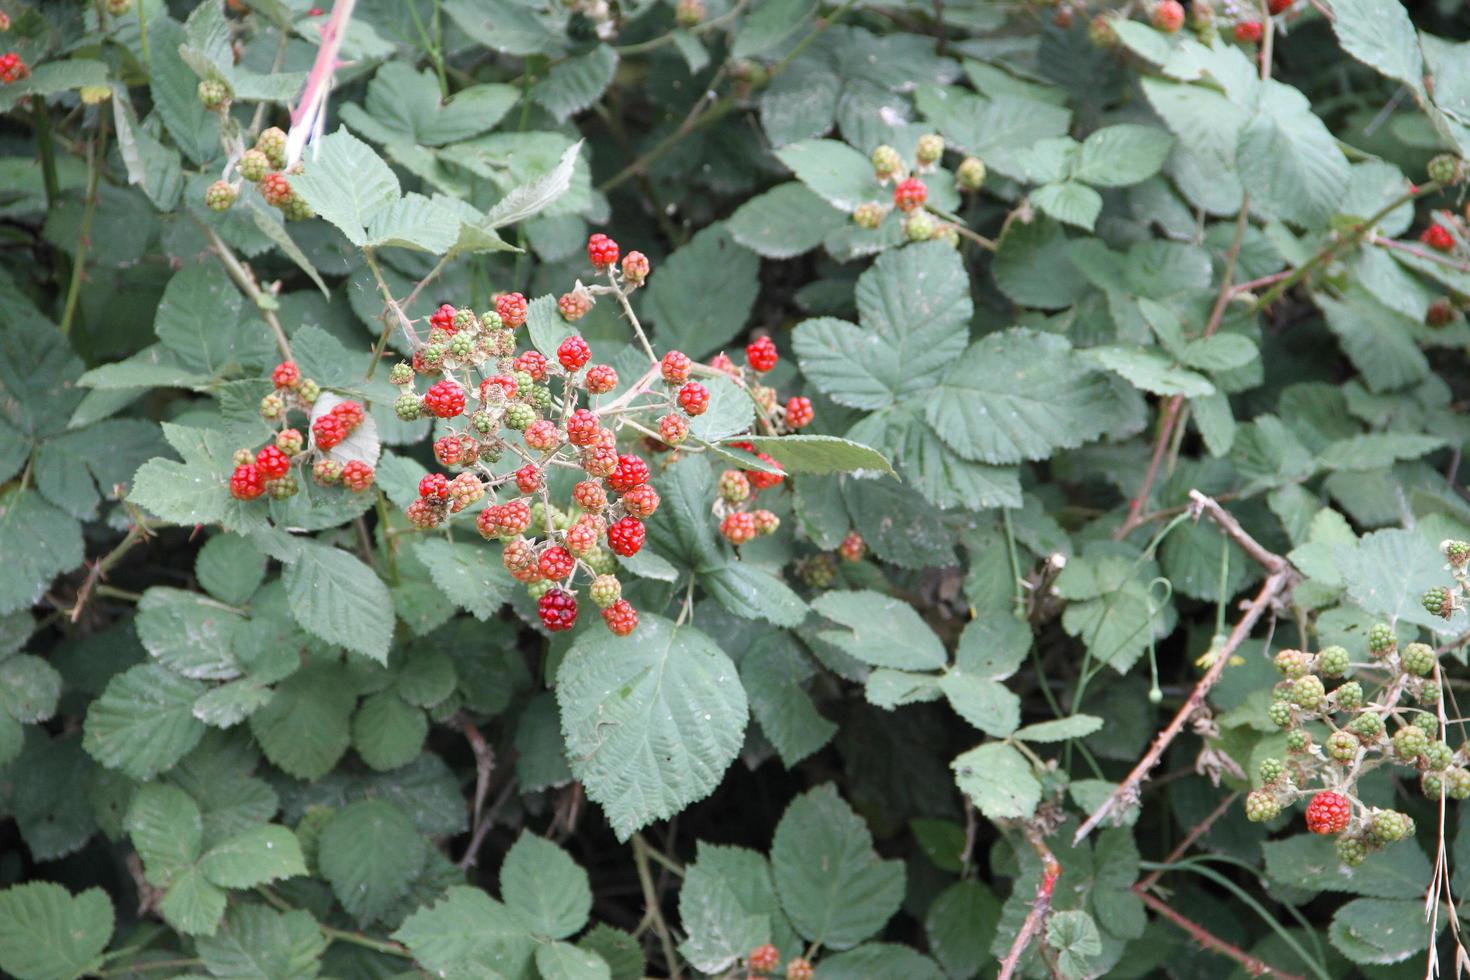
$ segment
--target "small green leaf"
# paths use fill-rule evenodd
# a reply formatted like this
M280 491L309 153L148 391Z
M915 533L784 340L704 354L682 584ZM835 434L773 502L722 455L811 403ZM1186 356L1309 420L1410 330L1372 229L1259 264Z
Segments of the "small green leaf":
M81 565L84 556L81 527L75 519L48 503L35 491L13 487L0 493L0 552L7 556L0 566L0 615L28 608L37 602L56 575Z
M579 932L586 923L592 907L592 894L587 874L562 848L542 838L523 831L506 855L500 871L501 895L511 913L521 921L530 933L554 939L564 939Z
M360 922L367 923L379 918L406 892L427 858L426 844L408 816L398 807L382 799L369 799L354 803L336 813L321 831L317 860L322 874L330 883L339 901Z
M1085 737L1103 728L1103 720L1095 716L1083 714L1076 714L1050 721L1037 723L1026 726L1015 732L1015 737L1023 741L1042 742L1053 742Z
M905 601L868 590L824 592L814 600L813 607L817 612L849 629L824 631L820 636L863 662L877 666L913 670L936 669L945 665L947 657L940 640L912 607Z
M660 346L677 348L692 357L703 357L721 348L744 329L758 290L759 257L733 240L725 223L708 225L668 257L653 274L641 311L655 326L654 337Z
M795 434L784 436L750 436L742 440L776 460L787 473L823 474L845 472L869 471L896 476L889 461L879 452L863 444L832 436Z
M93 887L74 896L60 885L42 881L32 881L0 891L0 969L21 980L69 980L98 971L101 961L101 954L111 937L114 925L113 907L105 892Z
M1074 178L1098 187L1121 187L1139 183L1157 173L1167 158L1175 140L1163 129L1153 126L1123 124L1104 127L1093 132L1082 143L1071 174Z
M393 606L386 587L375 573L354 556L328 545L303 541L298 558L284 569L283 577L292 613L303 628L322 639L362 654L380 663L386 663L394 626Z
M113 677L100 697L91 703L85 722L83 745L89 754L107 768L118 769L137 780L146 780L169 768L198 743L206 727L192 715L193 704L206 688L199 682L182 677L163 667L152 663L139 665Z
M290 828L276 824L263 824L228 839L206 852L201 859L199 867L211 882L222 887L239 889L250 888L277 880L308 873L297 837Z
M1041 786L1034 774L1030 764L1018 750L1003 742L989 742L962 754L951 763L959 788L966 793L986 817L993 820L1026 818L1032 814L1041 797Z

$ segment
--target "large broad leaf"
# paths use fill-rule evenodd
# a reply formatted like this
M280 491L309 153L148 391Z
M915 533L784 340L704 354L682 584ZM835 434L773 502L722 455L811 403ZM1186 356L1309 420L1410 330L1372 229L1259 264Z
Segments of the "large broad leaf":
M837 140L809 140L790 145L776 151L777 158L794 172L802 184L836 208L851 213L859 204L881 200L886 194L874 177L872 164L864 154Z
M306 874L307 870L298 839L290 828L277 824L263 824L251 828L224 841L206 852L200 860L200 868L210 881L223 887L242 889L249 888L283 878Z
M1372 852L1359 867L1348 869L1338 860L1332 840L1308 834L1299 834L1284 839L1265 842L1262 846L1267 874L1276 881L1306 890L1337 892L1384 899L1412 899L1422 896L1424 883L1433 874L1428 859L1417 844L1407 843L1394 849Z
M931 904L924 921L929 950L951 977L974 977L988 960L988 951L994 939L1001 915L1001 903L987 886L978 881L967 880L957 882L938 895Z
M242 902L232 907L215 935L196 940L196 950L212 976L237 980L309 980L317 975L327 942L310 913L300 910L281 913L261 905Z
M448 975L451 970L494 962L508 976L526 976L536 944L515 915L480 888L458 886L449 888L437 903L421 908L408 918L392 936L411 950L417 962L432 971Z
M428 850L423 839L404 810L385 800L370 799L354 803L334 815L322 830L317 861L342 905L361 922L370 922L388 910L394 901L406 892L427 858Z
M1443 584L1445 576L1440 567L1443 563L1435 544L1423 535L1409 530L1387 529L1366 535L1355 544L1338 545L1334 550L1334 556L1351 598L1367 612L1391 621L1404 621L1431 628L1449 629L1444 620L1424 609L1421 600L1427 589Z
M531 933L554 939L563 939L575 934L585 925L592 906L592 895L587 874L564 850L551 842L528 833L522 833L506 855L500 871L501 895L513 915L517 916Z
M496 550L470 541L452 542L440 539L431 539L417 544L414 550L416 555L428 568L435 585L452 601L464 608L482 621L488 620L496 614L510 596L513 582Z
M96 972L101 962L100 955L111 937L114 923L112 903L101 889L93 888L74 896L60 885L42 881L33 881L0 891L0 968L21 980L68 980Z
M844 213L828 204L823 198L799 182L787 182L748 200L730 216L728 225L735 240L764 258L787 259L804 253L821 244L828 233L844 225L848 220Z
M1328 931L1329 938L1333 946L1353 962L1363 964L1390 964L1400 962L1427 949L1433 934L1444 925L1444 916L1437 917L1434 931L1425 920L1423 899L1391 900L1360 898L1349 902L1337 910Z
M1425 71L1418 35L1404 6L1396 0L1335 0L1332 7L1334 16L1331 25L1340 45L1348 54L1410 88L1422 99L1424 95Z
M520 222L542 211L569 190L582 142L578 141L565 150L557 164L549 171L509 190L486 214L482 224L486 228L492 230Z
M340 645L382 663L386 663L394 622L393 606L386 587L378 576L357 558L336 548L314 543L304 544L296 561L286 567L283 577L292 613L303 628L329 642Z
M863 820L843 801L832 784L826 784L792 800L777 827L771 850L774 879L781 903L802 938L833 949L849 949L878 932L900 908L906 875L901 861L880 859L873 849L871 834Z
M836 734L837 725L820 715L802 684L818 672L788 632L774 632L757 640L740 659L741 677L749 697L752 714L786 766L790 768L822 747Z
M949 369L941 386L926 406L926 418L945 442L965 457L989 463L1006 463L1045 458L1057 449L1072 448L1098 437L1116 422L1116 403L1108 380L1072 350L1064 338L1018 327L986 337L969 348Z
M619 59L616 49L606 44L600 44L588 52L560 62L552 66L544 77L537 81L531 91L532 98L543 106L560 122L564 122L573 115L595 104L610 85L617 70Z
M703 229L653 271L642 310L655 327L655 338L661 346L679 349L692 357L702 357L718 350L743 330L758 291L759 257L735 241L724 223L716 223Z
M773 939L773 920L782 917L767 859L757 852L738 847L722 846L699 842L696 862L688 866L679 894L680 924L688 937L679 950L700 972L715 974L728 968L757 946Z
M836 645L851 655L874 666L914 670L936 669L944 665L947 658L940 640L909 604L900 599L867 590L854 591L831 591L821 594L812 605L818 613L844 626L847 630L827 630L820 634L823 639Z
M269 760L287 773L300 779L315 780L329 773L351 742L349 721L358 697L341 666L335 663L317 662L309 664L279 684L270 703L250 716L251 731Z
M1097 129L1081 143L1072 173L1073 178L1100 187L1119 187L1138 183L1157 173L1168 156L1174 141L1166 131L1157 127L1132 124L1123 124Z
M1348 161L1329 130L1297 90L1269 79L1259 102L1258 113L1241 129L1235 163L1245 185L1250 188L1252 203L1268 213L1309 229L1324 227L1334 214L1346 189L1350 174Z
M83 744L87 752L106 767L119 769L137 780L145 780L169 768L198 743L206 727L192 715L193 705L206 688L200 682L186 679L157 664L141 664L113 677L103 694L90 705L85 723Z
M556 692L573 773L583 782L589 798L602 805L619 839L627 840L635 830L655 820L667 818L713 791L741 747L748 718L747 700L732 662L709 638L690 626L677 626L659 616L645 616L634 636L618 638L600 629L583 633L569 650L558 672Z
M56 575L80 565L84 557L81 526L75 519L48 503L35 490L12 488L0 494L0 551L6 558L0 565L0 615L28 608L37 602Z
M231 651L235 631L246 621L238 613L197 593L160 586L146 590L139 604L135 624L144 646L155 659L183 676L203 680L227 680L239 676L240 668Z
M1041 785L1034 775L1031 765L1017 749L1003 742L990 742L964 753L951 763L959 786L989 820L1028 818L1040 801Z

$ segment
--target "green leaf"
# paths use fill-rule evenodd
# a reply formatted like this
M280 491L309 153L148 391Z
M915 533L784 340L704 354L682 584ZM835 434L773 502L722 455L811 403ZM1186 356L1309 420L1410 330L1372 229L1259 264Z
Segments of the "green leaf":
M1092 231L1103 204L1101 195L1090 187L1077 181L1044 184L1030 194L1030 200L1044 213L1061 222Z
M367 799L352 804L334 814L320 834L317 863L343 907L362 924L380 918L406 892L427 858L427 846L410 819L399 807L383 799Z
M0 615L31 607L40 599L55 576L80 565L84 557L81 527L76 520L48 503L36 491L12 487L0 494L0 550L7 558L0 566Z
M942 980L943 975L933 961L908 946L891 943L866 943L851 950L831 956L823 956L816 975L822 980Z
M55 713L62 690L62 676L46 661L33 655L22 654L0 658L0 710L18 722L32 724L47 720Z
M837 732L837 725L820 715L802 685L817 672L788 634L776 633L759 639L743 655L740 662L740 675L749 697L752 714L788 769L827 744Z
M1139 183L1159 172L1175 142L1167 132L1157 127L1132 124L1121 124L1094 130L1082 143L1072 171L1072 178L1100 187L1122 187Z
M588 108L599 100L614 78L619 62L618 54L610 45L600 44L586 53L560 62L552 66L545 76L537 80L531 90L532 98L546 108L559 123Z
M580 140L565 149L556 165L546 172L510 189L486 214L481 225L484 229L494 230L521 222L543 211L569 190L582 144Z
M391 61L380 67L369 86L363 108L373 121L409 143L442 146L468 139L493 128L515 104L520 94L516 87L502 84L473 85L457 90L447 102L442 101L438 83L431 68L416 72L408 63ZM362 130L347 111L358 107L349 104L342 107L344 118L356 129Z
M348 683L342 668L335 663L310 663L282 682L268 705L250 716L251 731L269 760L288 774L304 780L319 779L331 770L350 744L349 720L356 703L356 692Z
M1031 815L1041 798L1041 786L1034 774L1030 763L1014 747L1002 742L989 742L960 755L951 764L958 785L988 819L1023 819Z
M1342 49L1348 54L1385 75L1407 86L1423 101L1426 72L1418 35L1404 5L1390 0L1338 0L1333 6L1332 28Z
M941 438L963 456L989 463L1010 463L1028 459L1044 459L1057 449L1072 448L1098 437L1113 424L1115 403L1107 377L1096 371L1060 337L1017 327L983 338L952 363L943 382L926 405L926 418Z
M352 741L359 755L370 768L380 771L394 770L408 764L418 757L428 734L429 724L423 710L407 703L396 692L381 691L363 700L352 721Z
M966 674L958 670L952 670L939 676L939 687L955 711L968 722L987 734L997 737L1005 737L1015 731L1020 721L1020 699L1000 682Z
M196 949L210 975L221 980L312 980L318 973L327 942L310 913L301 910L279 913L262 905L242 902L233 904L216 934L196 940Z
M185 870L171 885L159 903L159 908L166 922L182 933L192 936L213 934L227 906L227 893L207 880L202 871L192 867Z
M140 664L112 677L102 695L89 706L84 727L84 747L90 755L107 768L118 769L137 780L146 780L171 767L200 741L206 727L192 715L193 704L206 688L199 682L181 677L161 665Z
M756 6L735 35L730 57L745 59L775 51L798 33L815 14L819 5L815 0L770 0Z
M114 925L113 907L107 895L98 887L73 895L60 885L43 881L31 881L0 891L0 969L20 980L68 980L98 971L101 961L101 954L111 937Z
M507 853L500 871L501 896L511 913L519 919L528 931L538 936L564 939L578 933L586 923L592 907L592 894L587 874L562 848L543 838L524 831Z
M1443 584L1442 560L1435 545L1424 535L1411 531L1387 528L1364 536L1355 544L1339 544L1332 550L1340 572L1348 587L1348 594L1364 611L1392 622L1406 622L1434 629L1446 629L1445 621L1424 609L1421 600L1427 589Z
M1388 964L1400 962L1426 950L1434 933L1443 925L1443 917L1439 918L1434 929L1426 922L1422 900L1391 900L1360 898L1349 902L1337 910L1328 929L1328 937L1333 946L1350 960L1360 964Z
M915 103L924 117L937 126L948 144L984 160L988 168L1013 179L1025 179L1025 152L1041 140L1066 135L1071 122L1071 111L1063 107L1015 95L999 95L988 100L951 86L920 86L916 93Z
M840 484L843 501L853 524L878 558L904 568L944 567L954 563L954 536L943 515L914 490L891 479L871 480L845 479ZM902 515L902 519L895 520L895 515Z
M874 666L913 670L930 670L944 666L948 657L939 639L913 608L905 601L868 590L853 591L827 591L813 600L813 608L820 614L846 627L848 631L828 630L821 633L821 638L836 645L851 655Z
M954 883L938 895L930 905L924 921L929 950L950 978L974 977L989 960L989 949L994 939L1001 916L1001 903L986 885L972 879Z
M860 204L883 200L887 195L875 179L871 162L864 154L837 140L820 139L794 143L776 151L774 156L794 172L800 182L839 211L851 213Z
M643 980L646 964L641 945L631 934L603 923L598 923L579 940L577 946L598 954L609 966L613 980Z
M1023 741L1042 742L1053 742L1085 737L1103 728L1103 720L1095 716L1084 714L1075 714L1045 722L1035 723L1024 727L1015 732L1015 737Z
M1103 953L1103 941L1096 924L1087 912L1079 910L1054 912L1047 920L1046 935L1047 945L1056 952L1059 966L1064 975L1074 980L1090 975L1089 962Z
M142 861L148 883L165 888L195 864L200 854L203 831L202 815L197 804L187 793L175 786L151 782L134 793L126 818L125 826Z
M1236 152L1236 165L1243 183L1251 189L1253 205L1284 220L1311 229L1324 227L1335 213L1346 190L1350 174L1348 161L1329 130L1297 89L1268 79L1259 101L1257 112L1241 129Z
M1445 439L1436 436L1404 432L1405 433L1367 433L1335 441L1320 452L1317 458L1325 468L1339 470L1373 470L1391 467L1395 462L1420 458L1445 446Z
M745 326L759 287L757 276L761 262L754 253L736 243L724 222L707 226L668 257L652 275L641 312L656 326L655 337L660 345L681 350L695 359L716 351L739 334Z
M472 542L451 542L439 538L416 543L414 553L427 567L435 585L451 600L483 622L495 616L509 598L513 587L513 581L495 550Z
M700 584L728 611L749 619L763 619L778 626L795 627L805 620L808 608L805 602L776 575L759 566L744 561L736 560L720 566L700 570Z
M1341 892L1383 899L1414 899L1422 896L1424 883L1432 873L1428 860L1417 845L1409 844L1389 850L1372 852L1357 868L1346 869L1337 858L1333 840L1309 834L1298 834L1288 838L1263 842L1266 873L1276 881L1307 890Z
M240 889L251 888L280 879L308 873L297 836L289 828L276 824L263 824L230 838L206 852L200 861L200 868L210 881L223 887Z
M420 965L437 973L445 973L462 966L494 962L503 966L503 972L510 976L526 976L535 948L530 936L511 912L480 888L457 885L448 889L437 903L415 911L391 937L409 948Z
M848 220L843 212L827 204L825 200L801 183L792 181L782 184L748 200L731 215L727 223L734 240L766 259L788 259L805 253L821 244L828 233L844 225Z
M1319 293L1312 298L1325 315L1329 328L1336 334L1344 352L1361 373L1368 386L1375 392L1389 391L1405 387L1422 380L1429 372L1428 362L1414 339L1415 325L1400 314L1383 307L1359 288L1350 285L1345 291L1341 301Z
M548 980L612 980L609 965L598 954L564 942L554 942L538 946L535 955L536 966L541 976Z
M680 953L701 972L715 974L727 969L757 946L773 939L772 920L781 914L769 866L760 853L740 847L713 845L702 841L698 843L697 859L687 867L679 893L680 925L689 938L679 946Z
M394 628L393 606L386 587L374 572L354 556L331 546L303 541L298 558L284 569L283 577L292 613L303 628L316 636L385 664Z
M731 661L708 637L689 626L678 627L659 616L644 616L635 637L620 638L600 629L581 634L568 652L557 674L556 693L573 774L583 782L589 798L602 805L620 841L654 820L666 818L712 792L743 742L748 713L745 694Z
M25 77L5 85L0 91L0 112L8 111L26 96L46 96L90 86L106 86L108 79L107 65L100 61L85 59L70 59L49 62L38 65Z
M889 461L879 452L862 444L833 436L795 434L784 436L750 436L742 440L776 460L787 473L802 473L819 474L870 471L896 476Z
M398 180L386 163L367 145L343 128L312 143L315 151L307 172L291 177L291 186L318 215L341 230L351 243L360 247L371 244L368 229L375 216L401 198Z
M153 329L164 347L176 354L184 367L215 377L234 365L238 366L242 359L263 349L264 331L260 331L253 341L241 326L242 297L221 267L213 262L188 266L170 279L158 307Z
M872 836L863 820L843 801L832 784L824 784L796 798L788 806L775 831L771 852L774 881L782 904L798 933L805 939L833 949L848 949L880 931L901 906L905 877L902 861L880 859L873 848Z
M267 558L249 537L228 533L220 533L208 538L195 557L195 574L201 586L220 602L232 605L244 605L263 582L267 566Z
M717 376L705 379L704 384L710 394L709 405L703 414L692 419L689 427L691 436L705 442L715 442L750 429L755 422L755 407L750 397L728 377Z
M156 660L183 676L201 680L227 680L239 676L241 669L230 651L236 631L245 623L244 617L200 594L156 585L145 591L139 603L135 624L143 645Z
M1166 396L1181 395L1192 398L1203 397L1214 393L1215 389L1208 379L1193 371L1177 366L1172 359L1154 349L1107 346L1094 348L1086 352L1084 357L1096 361L1100 366L1121 376L1135 387L1154 394Z

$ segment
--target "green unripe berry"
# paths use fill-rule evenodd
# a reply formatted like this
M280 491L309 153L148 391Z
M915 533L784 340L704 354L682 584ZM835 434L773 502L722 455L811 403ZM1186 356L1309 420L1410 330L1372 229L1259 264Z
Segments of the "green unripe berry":
M1434 615L1447 620L1452 616L1455 608L1453 596L1449 589L1442 586L1428 588L1421 600L1424 609Z
M1408 761L1415 760L1429 748L1429 737L1419 728L1415 726L1407 726L1394 733L1392 740L1395 754L1401 759Z
M394 408L397 418L405 422L413 422L422 417L423 411L422 401L419 396L411 392L407 392L400 395L395 401Z
M523 371L517 370L512 372L512 377L515 381L517 386L517 392L522 393L527 392L536 383L530 373Z
M1403 840L1413 835L1415 827L1413 820L1407 815L1396 811L1386 810L1374 814L1369 825L1369 838L1375 843L1384 844Z
M1266 758L1261 761L1258 768L1258 772L1261 784L1267 785L1277 782L1286 774L1286 765L1282 760L1274 758Z
M979 190L983 184L987 173L985 165L979 158L971 156L964 159L957 168L955 172L956 186L962 191L971 192Z
M1444 779L1438 772L1425 772L1421 777L1421 790L1427 799L1438 801L1446 795L1446 787Z
M1289 753L1303 753L1309 751L1312 744L1312 739L1310 733L1304 729L1298 728L1287 733L1286 740L1286 746Z
M601 548L597 548L583 558L584 562L598 575L610 575L615 573L618 567L616 559L610 551Z
M284 401L279 394L272 392L263 397L260 404L259 411L262 418L268 421L273 421L282 417L285 413L286 409Z
M206 191L204 199L206 205L211 211L222 212L231 208L237 197L237 190L225 180L217 180Z
M389 378L390 383L396 386L411 385L416 377L412 367L408 362L399 362L394 364L390 371Z
M477 411L470 417L470 424L480 435L487 435L495 430L495 420L490 414L484 411Z
M1361 743L1353 734L1347 731L1338 731L1329 736L1325 744L1325 750L1328 756L1338 762L1346 764L1353 762L1360 748Z
M1347 673L1350 663L1350 655L1343 646L1333 645L1318 652L1316 660L1316 669L1322 676L1332 678L1341 677Z
M299 490L299 485L295 476L290 473L284 476L266 481L265 488L268 494L274 499L283 500L295 495Z
M1442 693L1439 685L1432 683L1424 683L1418 693L1417 700L1422 704L1435 704L1439 702Z
M1381 658L1394 650L1396 646L1396 637L1393 630L1388 624L1378 623L1370 627L1367 636L1367 643L1370 654L1376 658Z
M1430 738L1438 737L1439 729L1438 716L1425 712L1417 712L1409 722L1421 730Z
M552 394L550 388L544 385L532 385L528 393L528 400L534 408L544 411L550 408L552 401Z
M309 378L305 378L298 384L297 393L301 400L308 405L314 403L321 393L320 385L313 379Z
M1338 710L1352 711L1362 706L1363 700L1363 692L1360 684L1354 681L1350 681L1339 686L1333 693Z
M1310 657L1300 650L1281 650L1276 656L1274 662L1276 669L1285 677L1291 680L1295 680L1305 677L1310 671Z
M1293 712L1290 704L1283 701L1276 701L1268 708L1268 717L1271 723L1281 728L1289 728L1293 723Z
M270 161L264 153L255 149L250 149L243 154L237 166L237 170L243 178L253 183L259 182L270 169Z
M547 580L542 579L527 584L527 592L533 600L538 600L549 591L553 584Z
M231 96L230 88L223 80L216 78L209 78L201 80L198 84L197 93L199 101L204 108L212 110L219 109L227 105Z
M483 327L487 331L496 331L504 328L504 323L497 311L492 309L484 312L480 315L480 321Z
M1429 161L1426 172L1432 181L1448 187L1458 183L1463 174L1463 167L1460 159L1452 154L1439 154Z
M589 593L595 604L600 608L606 608L618 601L621 597L621 586L619 581L615 576L608 574L603 574L594 579L589 589Z
M1382 718L1375 713L1369 712L1356 716L1349 725L1348 730L1365 742L1375 742L1384 734L1385 727Z
M938 227L937 223L931 215L924 211L916 210L910 214L904 222L903 229L906 238L912 242L920 242L927 241L933 238Z
M1470 772L1462 768L1453 768L1446 771L1443 775L1448 794L1454 800L1463 800L1470 797Z
M504 419L504 424L509 428L516 431L523 431L538 419L538 415L534 408L525 404L513 403L506 408Z
M1355 867L1361 864L1366 858L1369 852L1368 843L1360 837L1339 836L1336 841L1336 853L1339 861L1349 867Z
M897 150L887 144L878 146L873 152L871 158L875 176L881 181L887 181L901 172L903 168L903 162Z
M1425 676L1432 673L1437 662L1437 656L1433 648L1421 642L1413 642L1404 647L1400 654L1402 666L1406 672L1416 676Z
M480 320L470 308L456 309L451 322L457 332L472 331L480 326Z
M1293 682L1291 694L1292 701L1305 710L1310 711L1315 711L1322 705L1325 699L1325 691L1324 686L1320 678L1309 674Z
M1431 742L1423 754L1431 770L1440 771L1447 770L1454 762L1454 751L1446 742L1436 740Z
M1448 539L1441 542L1440 548L1452 568L1458 569L1463 568L1470 563L1470 542L1452 539Z
M265 154L272 168L278 170L285 166L285 152L287 140L286 132L277 127L270 127L260 133L256 141L255 148Z
M939 134L924 134L917 140L916 155L916 162L923 167L930 167L939 162L942 157L945 147L944 139Z
M879 227L887 213L887 209L883 205L872 202L864 202L855 208L852 215L854 223L867 230L872 230Z
M1280 804L1270 792L1263 790L1254 790L1248 794L1245 803L1245 809L1248 820L1255 822L1264 822L1273 819L1279 815L1281 808Z
M470 358L475 350L475 343L472 337L464 332L460 332L451 338L448 344L448 355L458 360L465 360Z

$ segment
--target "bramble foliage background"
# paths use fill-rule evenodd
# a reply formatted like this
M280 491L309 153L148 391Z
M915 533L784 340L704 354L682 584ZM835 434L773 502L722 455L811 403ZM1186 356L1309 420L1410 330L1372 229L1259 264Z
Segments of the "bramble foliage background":
M1432 946L1450 968L1470 854L1465 808L1442 808L1386 768L1363 776L1362 798L1415 816L1417 835L1347 870L1291 807L1269 824L1249 824L1238 801L1286 738L1268 719L1275 650L1343 644L1361 661L1369 623L1448 646L1445 709L1454 720L1465 614L1440 621L1418 599L1444 580L1439 539L1470 536L1461 472L1470 284L1461 188L1425 176L1433 155L1470 153L1470 18L1456 1L1300 0L1276 18L1237 0L1169 35L1131 3L1103 28L1100 9L1030 3L665 0L358 0L325 123L295 185L320 217L286 223L250 183L222 214L203 203L230 160L228 133L288 124L326 20L307 0L0 3L28 76L0 86L0 878L0 971L35 980L103 976L601 978L738 974L755 945L813 958L819 980L993 976L1014 946L1024 975L1227 977L1263 962L1289 976L1421 977ZM646 454L663 501L643 553L618 573L644 619L631 639L615 639L594 616L553 641L490 545L465 528L419 533L401 515L428 468L430 422L401 423L371 349L386 325L404 355L368 261L417 320L444 302L483 310L503 290L554 298L591 273L583 245L599 229L650 256L654 273L633 301L657 348L705 359L768 332L783 355L770 383L815 402L814 440L760 443L789 473L760 499L783 523L737 553L716 534L715 479L755 412L735 388L685 452ZM279 357L274 320L306 375L368 403L383 449L372 493L320 489L244 507L225 491L233 451L267 438L256 409ZM868 159L884 143L911 164L919 136L937 131L949 150L927 183L940 238L910 244L897 211L867 230L851 212L892 200ZM1072 839L1178 710L1261 584L1260 618L1150 779L1078 844ZM578 325L603 362L638 364L629 323L606 301ZM1185 514L1191 488L1217 498L1288 572L1276 577L1215 523ZM550 352L566 330L543 299L529 341ZM960 194L952 172L966 155L985 161L983 190ZM1044 916L1028 922L1049 855L1062 869ZM234 92L224 118L198 102L204 76ZM1414 240L1438 209L1448 251ZM1261 45L1233 40L1236 22L1266 20ZM858 562L834 555L851 529L867 544Z

